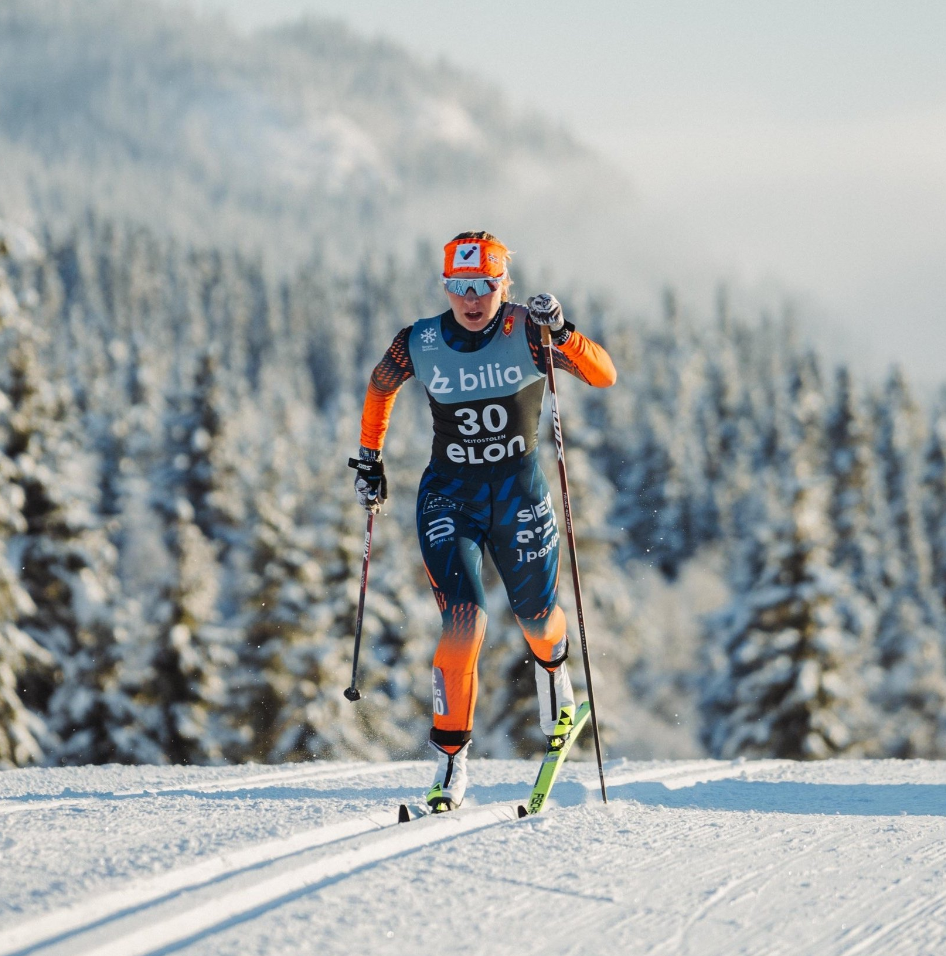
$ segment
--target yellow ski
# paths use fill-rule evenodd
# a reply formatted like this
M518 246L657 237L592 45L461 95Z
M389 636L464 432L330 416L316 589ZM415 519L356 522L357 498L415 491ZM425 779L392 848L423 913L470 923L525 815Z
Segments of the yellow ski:
M565 734L552 736L545 756L540 767L539 772L528 803L524 806L518 806L519 817L540 813L544 807L563 763L578 735L590 717L590 704L586 701L577 710L570 730ZM558 727L571 716L563 712ZM560 743L558 737L564 738Z

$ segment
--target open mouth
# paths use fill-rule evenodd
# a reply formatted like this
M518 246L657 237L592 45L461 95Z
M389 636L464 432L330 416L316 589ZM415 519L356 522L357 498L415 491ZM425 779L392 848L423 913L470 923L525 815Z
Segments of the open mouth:
M474 322L481 320L486 314L482 311L468 311L464 313L469 321Z

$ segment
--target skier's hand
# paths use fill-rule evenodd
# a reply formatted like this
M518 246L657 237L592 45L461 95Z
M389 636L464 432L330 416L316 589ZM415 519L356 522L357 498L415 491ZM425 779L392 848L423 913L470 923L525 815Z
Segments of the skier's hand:
M374 459L358 457L349 459L349 467L356 469L355 490L357 501L367 512L378 513L387 498L387 485L383 463L379 457Z
M527 302L530 317L535 324L542 326L547 326L552 334L561 331L565 324L565 320L560 303L552 294L542 294L531 298Z

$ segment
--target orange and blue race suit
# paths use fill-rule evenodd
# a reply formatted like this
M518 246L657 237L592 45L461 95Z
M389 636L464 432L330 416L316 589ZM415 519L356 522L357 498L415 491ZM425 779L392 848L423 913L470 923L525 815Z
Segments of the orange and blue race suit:
M442 632L433 662L433 723L430 739L444 750L457 751L471 736L477 690L477 659L485 635L486 611L482 574L484 554L489 551L534 658L550 671L564 661L566 621L557 599L560 536L548 482L537 460L538 429L546 381L546 356L539 328L529 319L526 307L506 302L484 330L472 333L458 324L450 311L418 322L399 333L372 374L364 404L361 441L367 449L381 450L397 391L409 377L417 377L425 387L433 416L434 435L431 459L421 479L417 501L417 532L424 564L442 616ZM570 328L553 351L554 365L592 385L606 388L616 380L614 367L604 348Z

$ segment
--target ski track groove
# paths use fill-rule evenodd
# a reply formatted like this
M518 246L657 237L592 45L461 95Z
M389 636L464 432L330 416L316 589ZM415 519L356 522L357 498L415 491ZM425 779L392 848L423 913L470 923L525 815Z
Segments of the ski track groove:
M684 822L656 833L654 839L668 846L657 855L650 854L629 868L638 871L652 869L655 862L669 858L675 865L671 871L690 865L681 858L680 846L673 844L676 837L686 835L700 847L712 844L718 859L715 864L702 870L703 877L710 881L718 874L731 873L734 860L745 856L745 834L732 834L721 846L717 839L719 831L715 825L707 824L695 831ZM676 944L670 951L675 954L688 952L688 936L717 906L731 900L731 891L742 888L744 897L751 891L757 892L780 876L784 861L780 861L739 876L713 891L711 897L700 902L670 940L663 938L646 951L660 954ZM664 909L622 914L612 925L612 931L626 933L628 946L639 940L643 929L653 938L666 937L666 923L669 915ZM572 897L573 908L569 920L569 936L582 938L581 927L599 925L602 918L601 899L580 900ZM768 844L782 844L791 835L812 833L812 822L801 817L797 822L777 831L770 831L754 838L753 849L758 850ZM648 782L663 782L672 777L677 781L697 776L696 782L704 778L701 765L681 768L674 774L663 773L660 780L652 770L644 771ZM833 841L836 835L830 833L807 842L805 846L793 852L793 862L817 851ZM586 944L578 942L561 951L563 956L587 956ZM772 956L791 953L778 946L771 950ZM729 777L746 769L740 766L728 770ZM718 761L712 761L709 769L722 771ZM665 872L663 878L672 883L674 876ZM762 952L752 948L753 956L762 956ZM728 954L731 950L725 945L720 953Z
M303 851L396 824L396 811L379 811L356 818L319 827L277 840L272 840L229 852L134 883L129 887L66 906L23 923L4 934L0 934L0 944L9 948L0 950L0 956L27 951L52 939L78 932L143 906L152 905L179 893L205 886L256 866L265 865Z
M946 889L918 899L904 905L902 899L892 896L878 908L878 901L874 900L869 920L848 933L839 941L837 931L822 936L814 944L826 952L832 944L842 944L835 951L838 956L918 956L916 938L906 931L915 922L921 921L930 926L932 915L946 911ZM920 864L931 869L946 860L946 841L931 843L928 835L902 849L903 855ZM946 933L944 928L936 945L922 953L940 953L944 951L943 943ZM854 919L862 914L854 913ZM938 925L945 925L941 919Z
M680 789L703 782L737 778L764 772L787 763L779 760L758 761L752 764L723 762L718 760L698 760L681 765L661 766L623 773L606 774L606 785L616 787L636 783L661 783L669 789ZM686 834L692 838L694 834L690 824L682 822L655 835L655 840L668 844L655 855L651 854L629 867L636 871L651 869L656 861L668 858L679 860L679 847L674 845L673 838ZM596 923L602 917L599 905L605 900L580 901L583 912L574 909L569 920L570 935L579 927ZM667 919L664 912L641 912L619 920L614 929L625 924L630 932L649 924L657 927ZM723 861L703 871L710 878L714 873L732 870L731 857L744 854L744 836L740 835L730 840ZM788 834L810 829L810 821L802 821L781 831L767 833L756 839L755 847L767 842L782 842ZM732 886L741 885L760 875L766 874L765 884L777 875L775 864L765 869L739 878ZM718 828L708 824L700 829L701 843L708 843L718 835ZM584 945L578 944L561 952L570 956L585 956ZM598 780L579 780L589 791L597 788ZM817 844L811 842L800 854L814 852ZM659 952L667 945L664 940L652 952ZM826 836L819 844L832 839ZM727 898L724 892L718 902ZM523 899L528 900L530 894L524 894Z
M40 917L0 935L0 956L24 956L38 954L69 956L141 956L172 951L211 934L260 915L326 885L393 858L488 827L519 820L514 804L493 804L434 820L421 820L405 826L397 824L397 810L379 811L280 841L272 841L163 875L130 890L113 892L92 905L86 901ZM188 896L207 895L207 900L189 901ZM240 857L236 866L226 863L232 857ZM284 863L284 872L268 873ZM347 832L358 826L364 827L358 833Z
M146 787L139 789L60 797L44 796L25 799L18 797L0 798L0 816L23 812L37 812L71 806L80 806L101 801L139 797L150 797L166 795L188 795L199 796L203 794L236 793L246 790L263 789L307 782L377 775L403 769L424 766L420 761L405 761L392 768L391 764L371 765L341 768L321 767L308 767L241 778L205 780L185 785Z
M657 909L629 914L619 919L612 927L612 932L624 934L629 944L645 935L658 940L647 949L648 954L670 952L675 955L690 952L689 937L719 906L733 901L732 891L741 890L739 900L758 892L781 875L785 863L783 859L728 880L721 886L709 891L709 896L695 903L679 928L667 938L666 922L680 915ZM733 834L722 847L713 840L714 852L718 858L717 864L700 871L709 882L718 874L732 873L734 859L745 857L745 834ZM811 832L811 821L804 820L782 830L765 833L753 841L753 849L757 850L768 843L782 843L793 834ZM721 944L721 948L711 951L726 955L735 951L736 941L743 947L740 951L762 956L764 951L757 949L755 937L758 932L737 941L729 939ZM792 853L792 864L836 840L836 834L828 833ZM769 943L767 950L773 956L792 953L791 947L785 949L778 943ZM583 956L583 945L577 944L566 952L571 956ZM690 865L680 859L680 850L677 846L674 859L680 862L673 870ZM663 880L672 883L675 875L672 871L663 873ZM700 835L715 834L716 828L705 827ZM597 916L590 913L586 922L592 922ZM706 846L709 841L698 840L699 845Z
M727 763L716 760L710 761L698 761L672 769L659 767L641 771L633 771L605 778L608 787L619 787L635 783L651 782L664 784L669 789L681 789L698 783L739 777L750 774L754 775L783 765L785 761L775 760L759 761L752 764L742 763ZM583 781L584 785L589 788L598 784Z
M687 953L693 951L690 942L693 931L722 904L734 905L754 896L753 912L758 902L759 894L784 874L786 860L780 859L769 864L763 868L737 878L706 902L698 919L691 919L683 930L681 941L684 947L680 952ZM820 840L814 841L792 856L792 865L834 841L833 836L829 835ZM760 954L764 951L756 949L757 937L769 935L768 927L758 927L748 938L749 951ZM768 946L768 952L774 954L790 952L781 942ZM726 940L715 950L724 955L731 951L732 941ZM801 825L778 835L783 837L786 833L801 829ZM732 891L738 889L742 891L739 896L733 896ZM745 950L746 942L741 940Z
M933 956L944 951L945 928L927 948L917 951L917 937L908 930L915 922L927 926L944 925L936 920L937 915L946 914L946 889L907 904L906 909L901 898L892 895L878 913L876 899L872 904L869 920L862 910L854 908L844 918L855 923L855 927L839 939L839 932L836 927L804 945L805 952L833 953L837 956ZM685 954L691 951L689 935L721 905L744 899L750 891L757 893L782 874L787 865L794 869L798 861L827 846L835 847L839 853L844 854L846 844L863 840L862 834L851 832L845 836L830 832L792 853L790 860L779 860L760 870L736 877L705 900L673 936L652 946L647 952L656 954L669 949L673 953ZM902 849L901 854L931 869L946 857L946 842L938 840L931 845L929 835ZM709 951L703 943L703 952L731 953L739 946L740 950L762 956L763 951L758 949L756 937L770 935L770 927L759 927L752 933L721 941L718 948ZM792 944L780 941L769 943L764 952L777 956L789 956L794 951ZM740 839L718 866L704 872L711 877L714 872L732 870L725 858L739 851L743 843ZM796 826L770 835L780 840L798 831L807 832L811 823L801 823ZM654 913L655 920L665 921L666 914ZM739 897L732 897L732 891L738 888L743 891Z

